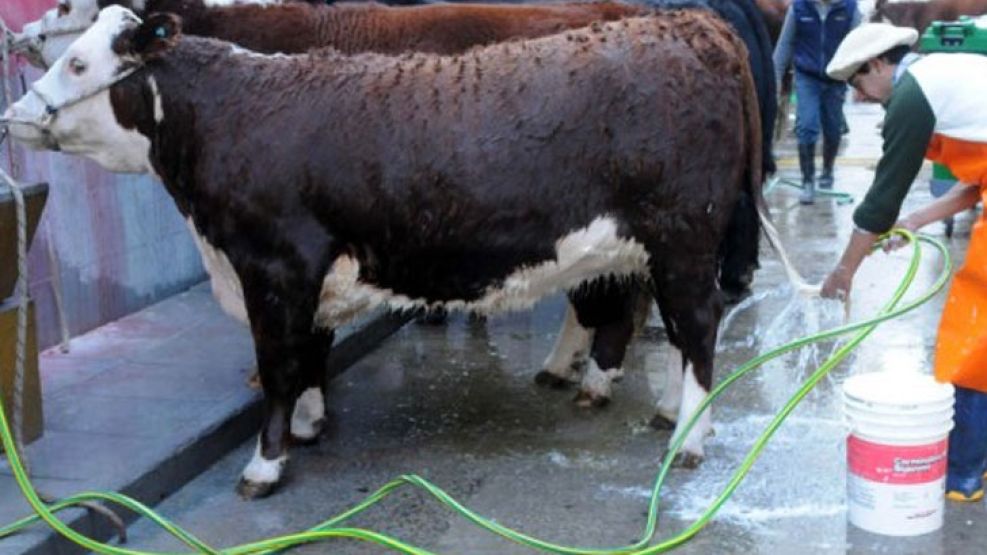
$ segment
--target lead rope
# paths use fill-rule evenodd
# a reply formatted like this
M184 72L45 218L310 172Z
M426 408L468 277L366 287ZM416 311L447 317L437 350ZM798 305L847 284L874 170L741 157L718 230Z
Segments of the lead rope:
M65 353L69 352L70 333L62 293L60 265L49 222L46 218L44 225L49 266L51 273L51 284L59 327L61 341L59 345L61 352ZM0 18L0 32L3 42L0 57L3 61L2 76L4 91L5 106L10 106L14 100L9 79L12 74L10 60L10 38L14 35L6 25L2 18ZM16 178L20 176L19 161L11 147L8 151L8 159L12 177ZM22 72L20 76L22 91L26 92L27 88ZM5 128L0 133L0 144L2 144L7 132Z
M27 281L26 246L27 239L26 222L26 212L23 195L17 182L9 175L1 169L3 179L9 184L14 201L17 230L17 265L18 277L15 289L15 296L17 304L17 317L12 408L11 416L15 446L22 458L26 471L30 474L30 467L23 444L23 410L24 364L26 351L27 313ZM9 78L10 73L9 30L4 21L0 17L0 33L2 33L2 51L0 57L3 62L2 75L5 106L11 106L13 99ZM8 148L8 161L13 175L19 175L19 165L12 148Z
M25 363L27 348L28 299L27 232L26 206L20 185L14 177L20 174L19 162L10 144L8 148L8 158L11 174L0 168L0 176L10 188L14 200L17 232L17 265L18 277L15 289L17 312L12 412L11 416L14 447L23 465L25 474L30 475L30 466L26 450L23 443L23 406L25 371ZM4 106L10 106L13 101L10 83L11 67L8 37L12 35L4 20L0 16L0 64L0 79L3 83ZM107 507L97 502L87 501L79 505L92 512L104 516L110 523L122 543L126 543L126 528L122 519ZM63 349L67 342L67 332L62 315L60 292L56 286L56 303L63 328ZM39 492L39 497L47 503L53 502L53 496ZM0 146L8 134L5 127L0 135ZM52 266L53 275L58 273L57 266ZM49 257L54 252L49 249Z

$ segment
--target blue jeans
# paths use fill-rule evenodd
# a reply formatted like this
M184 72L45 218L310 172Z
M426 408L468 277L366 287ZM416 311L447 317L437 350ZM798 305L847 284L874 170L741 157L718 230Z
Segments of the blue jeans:
M947 483L946 487L947 491L959 491L969 495L983 488L982 477L987 459L987 393L955 385L954 426L949 436Z
M797 106L796 133L799 144L816 144L821 130L824 137L829 143L836 143L841 139L842 109L846 93L846 84L839 82L825 81L812 75L795 70L795 87L797 98Z

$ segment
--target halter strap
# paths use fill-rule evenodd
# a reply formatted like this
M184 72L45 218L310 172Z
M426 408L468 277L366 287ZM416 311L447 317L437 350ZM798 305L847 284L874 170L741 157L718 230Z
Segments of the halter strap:
M109 81L64 99L59 103L54 101L39 89L36 82L31 84L28 94L35 94L45 106L45 112L38 121L21 118L0 119L0 123L7 123L11 122L39 127L44 132L48 132L50 127L62 109L76 104L104 91L143 68L143 64L137 64L123 71Z

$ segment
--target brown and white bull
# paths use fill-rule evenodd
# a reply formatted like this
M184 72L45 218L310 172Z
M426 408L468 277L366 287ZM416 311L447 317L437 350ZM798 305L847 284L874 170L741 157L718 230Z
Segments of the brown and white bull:
M182 17L183 33L219 38L261 53L301 53L318 46L330 46L347 53L371 51L393 54L414 51L448 54L465 52L469 47L520 37L533 38L595 22L651 12L645 7L608 1L526 5L480 4L440 4L396 9L377 3L352 3L312 5L297 2L282 4L275 0L231 3L227 0L62 0L37 22L28 24L14 42L24 51L41 53L52 64L70 43L65 40L81 34L93 22L101 6L120 5L143 12L164 11L174 12ZM587 376L583 371L588 354L590 331L579 326L570 307L556 345L536 377L536 383L558 388L579 384L575 400L581 406L598 406L608 403L612 395L611 379ZM246 323L242 292L206 243L196 242L211 277L214 293L228 313ZM724 248L723 253L735 254L736 264L729 267L748 278L756 261L748 262L738 249ZM744 245L743 253L756 251L756 228L753 237L734 236L734 242Z
M654 294L673 345L681 350L683 361L659 411L683 423L711 388L716 331L724 305L716 283L717 253L742 186L759 198L761 144L757 102L743 45L714 15L698 11L679 11L469 51L463 55L346 56L331 50L296 56L262 56L216 40L180 36L176 17L156 13L143 22L125 8L103 9L97 21L4 116L13 137L30 146L86 155L112 171L152 172L160 178L219 270L242 293L254 340L264 394L265 417L256 452L238 486L244 496L264 495L281 479L291 429L317 434L322 400L301 398L306 410L296 411L296 396L320 384L333 328L380 304L398 309L440 306L486 312L527 308L543 295L566 290L590 347L589 378L604 379L620 373L632 326L634 289L644 286ZM711 421L708 413L685 441L685 462L699 462Z

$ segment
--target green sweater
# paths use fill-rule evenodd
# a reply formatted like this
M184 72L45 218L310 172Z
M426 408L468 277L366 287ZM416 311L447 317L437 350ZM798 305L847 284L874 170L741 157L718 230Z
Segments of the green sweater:
M915 79L906 71L896 85L888 102L882 131L883 151L877 166L875 178L864 199L855 211L853 218L855 225L861 230L877 234L887 232L897 220L903 201L920 169L935 126L935 117L927 98Z

